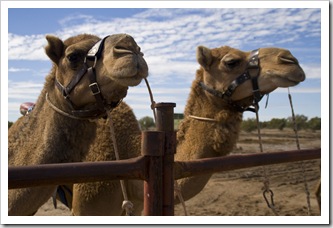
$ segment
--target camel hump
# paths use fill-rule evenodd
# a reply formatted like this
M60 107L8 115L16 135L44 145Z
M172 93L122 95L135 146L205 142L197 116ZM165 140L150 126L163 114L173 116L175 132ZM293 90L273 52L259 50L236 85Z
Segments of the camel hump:
M32 111L35 105L35 103L31 102L25 102L21 104L20 107L20 113L24 116L28 114Z

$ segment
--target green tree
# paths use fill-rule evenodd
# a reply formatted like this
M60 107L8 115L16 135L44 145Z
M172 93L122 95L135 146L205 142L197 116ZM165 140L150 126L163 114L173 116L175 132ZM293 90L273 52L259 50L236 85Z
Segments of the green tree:
M297 125L297 130L306 129L307 127L307 123L308 117L307 117L303 115L296 115L295 117L296 127ZM288 127L293 128L294 128L294 122L292 117L288 117L287 124Z
M141 130L147 130L152 128L156 126L155 125L153 118L152 118L148 116L144 117L139 120L140 127L141 125Z
M314 131L317 130L321 130L321 118L317 117L313 117L315 118L311 118L307 123L307 127L312 130Z
M266 127L273 129L277 129L282 130L286 127L287 123L287 120L283 118L281 119L277 118L273 118L268 122L268 126Z
M247 132L250 132L256 129L257 129L257 122L255 118L248 118L247 120L243 120L241 125L241 129Z
M8 121L8 129L12 126L13 122Z

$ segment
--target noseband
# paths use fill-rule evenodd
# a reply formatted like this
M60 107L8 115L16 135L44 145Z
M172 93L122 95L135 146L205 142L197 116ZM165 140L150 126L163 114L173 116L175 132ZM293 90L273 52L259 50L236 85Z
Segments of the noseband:
M76 117L83 118L95 118L105 116L105 112L108 110L111 110L117 106L121 101L109 103L103 98L100 88L97 82L95 68L97 62L101 56L104 46L105 39L110 36L106 36L101 40L99 41L90 49L85 57L84 62L82 69L78 72L68 84L67 86L62 85L56 78L55 83L62 94L70 106L72 110L72 114ZM90 82L89 86L96 100L96 102L91 109L79 110L74 103L70 100L70 94L75 87L86 74L87 74ZM89 67L87 64L87 61L93 61L93 66Z
M239 76L231 82L226 91L222 92L214 89L206 85L202 82L199 83L202 89L203 89L215 96L226 100L231 107L240 112L249 111L255 112L255 108L247 106L246 107L238 104L234 101L230 100L232 95L238 86L242 84L246 81L251 79L252 84L253 100L252 105L257 106L260 100L262 99L263 95L260 93L258 83L258 78L260 71L258 54L259 56L259 49L251 51L250 59L247 68L244 73Z

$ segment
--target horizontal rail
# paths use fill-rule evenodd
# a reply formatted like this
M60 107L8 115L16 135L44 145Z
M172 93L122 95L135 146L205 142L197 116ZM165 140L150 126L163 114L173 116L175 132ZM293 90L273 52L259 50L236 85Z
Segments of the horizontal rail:
M47 185L57 185L73 183L79 183L101 181L127 179L138 179L145 180L147 176L146 173L146 161L144 156L125 160L117 161L85 162L53 164L47 164L31 166L9 167L8 174L8 185L9 189L18 188ZM321 149L307 149L305 150L299 150L278 152L247 154L249 155L232 155L223 157L200 159L185 162L175 161L174 166L175 180L196 175L209 174L217 172L227 171L258 166L317 159L321 159Z
M267 165L308 160L317 159L321 159L321 148L319 149L311 149L288 151L279 152L261 153L252 154L244 155L233 155L222 157L214 158L198 159L196 160L183 162L175 161L175 179L179 179L192 176L206 174L211 174L216 172L227 171L245 168Z
M146 166L144 156L139 156L141 157L117 161L82 162L54 164L46 164L31 166L21 166L17 167L13 166L8 168L8 189L47 185L59 185L73 183L91 182L112 180L131 179L145 179Z

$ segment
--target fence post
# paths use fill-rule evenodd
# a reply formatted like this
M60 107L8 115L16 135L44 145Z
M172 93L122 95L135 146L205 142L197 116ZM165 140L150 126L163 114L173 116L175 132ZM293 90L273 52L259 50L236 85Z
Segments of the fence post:
M163 186L162 179L162 163L164 147L164 141L165 137L164 132L154 131L146 131L142 133L142 146L141 151L146 160L146 171L144 185L144 216L162 216L162 207L163 203L162 198L162 190Z
M163 169L162 167L163 175L163 216L173 216L174 214L174 167L174 155L176 152L176 134L174 130L174 107L177 105L174 103L158 103L155 105L156 109L156 127L158 131L163 131L165 134L165 138L164 142L165 144L165 148L163 156Z

